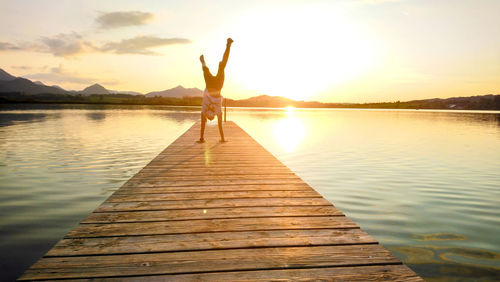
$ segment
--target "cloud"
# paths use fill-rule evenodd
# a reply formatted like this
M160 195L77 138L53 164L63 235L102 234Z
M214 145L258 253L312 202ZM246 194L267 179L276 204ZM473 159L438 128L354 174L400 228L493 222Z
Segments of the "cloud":
M6 42L0 42L0 50L18 50L22 49L20 47L10 43Z
M47 85L59 84L66 85L70 84L71 85L79 87L85 87L91 84L98 82L101 84L109 86L112 85L116 85L121 83L121 81L115 79L102 81L104 80L93 77L89 77L83 76L77 72L68 71L61 63L59 66L49 68L47 72L43 72L43 70L47 69L47 66L42 67L42 71L42 72L35 73L24 75L22 76L29 79L34 80L38 80L43 82Z
M21 65L17 66L9 66L13 69L26 72L33 72L37 71L38 72L42 72L46 71L48 67L47 65L39 66L32 66L24 65Z
M95 49L92 43L87 41L83 40L82 36L75 32L64 34L62 33L52 37L43 37L39 40L42 44L41 46L37 46L38 51L46 52L51 53L55 56L64 57L68 57L72 56L91 50Z
M21 70L28 71L26 70L30 70L33 68L30 66L22 65L20 66L11 66L11 68Z
M105 44L99 49L104 52L112 52L118 54L132 54L155 55L160 55L148 49L158 47L169 45L178 44L188 44L192 42L188 39L180 38L163 38L152 36L138 36L133 38L124 40L117 42L109 42Z
M62 64L61 63L58 67L54 67L50 68L50 72L56 74L62 74L64 70L63 69Z
M50 53L57 57L63 57L67 58L76 56L83 53L100 52L109 52L117 54L131 54L154 55L162 55L149 49L164 46L178 44L188 44L192 42L188 39L182 38L164 38L153 36L140 36L113 42L106 42L100 47L93 43L84 39L80 34L73 32L71 33L63 33L53 36L47 36L41 37L38 41L29 43L17 44L17 45L0 41L0 51L10 51L14 50L21 51L30 51L46 53Z
M105 29L117 28L129 26L134 26L143 25L153 19L153 14L145 12L135 11L125 11L121 12L115 12L107 13L103 14L96 18L96 22L100 28Z

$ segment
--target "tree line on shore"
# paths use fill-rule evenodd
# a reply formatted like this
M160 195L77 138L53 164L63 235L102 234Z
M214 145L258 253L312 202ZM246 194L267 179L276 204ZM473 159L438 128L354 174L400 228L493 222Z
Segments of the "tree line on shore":
M416 100L403 102L399 101L391 102L369 103L325 103L313 101L297 101L282 97L263 95L240 100L226 99L225 104L229 107L268 107L277 108L289 106L299 108L367 108L398 109L449 109L472 110L500 110L500 95L490 95L473 96L469 97L456 97L444 99L437 98L433 99ZM180 98L172 97L147 97L143 95L112 94L77 95L43 94L29 95L19 92L5 92L0 94L0 103L68 103L91 104L114 104L137 105L161 105L184 106L200 106L202 101L202 97L190 97L188 96Z

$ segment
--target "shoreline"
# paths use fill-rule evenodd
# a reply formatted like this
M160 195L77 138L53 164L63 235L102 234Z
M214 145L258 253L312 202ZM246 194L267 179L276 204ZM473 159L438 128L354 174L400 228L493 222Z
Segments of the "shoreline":
M452 108L446 107L392 107L386 104L396 104L394 103L348 104L344 104L336 106L295 106L294 103L289 103L292 105L240 105L229 102L227 106L229 108L267 109L285 109L289 108L300 109L350 109L383 110L439 110L452 112L471 111L490 112L494 113L500 111L500 107L491 109L471 108L460 108L456 107ZM10 100L0 96L0 105L5 104L36 104L59 105L112 105L135 106L162 106L200 108L202 103L139 103L129 101L112 102L110 101L51 101L29 100ZM173 99L183 100L185 98L168 98ZM378 104L384 104L384 106L375 106ZM320 103L318 102L306 102L309 103ZM239 101L237 100L228 100L231 101ZM403 103L410 103L408 102L400 102Z

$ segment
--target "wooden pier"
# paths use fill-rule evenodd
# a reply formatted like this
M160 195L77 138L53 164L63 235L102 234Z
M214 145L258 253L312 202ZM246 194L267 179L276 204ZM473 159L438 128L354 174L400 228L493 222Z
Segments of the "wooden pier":
M55 279L138 280L142 281L173 280L179 281L208 280L216 281L323 280L363 281L376 280L423 281L419 277L296 175L234 123L226 122L225 133L230 142L220 144L217 127L207 125L206 142L202 144L194 142L199 138L199 122L194 125L128 181L24 273L18 280L50 280Z

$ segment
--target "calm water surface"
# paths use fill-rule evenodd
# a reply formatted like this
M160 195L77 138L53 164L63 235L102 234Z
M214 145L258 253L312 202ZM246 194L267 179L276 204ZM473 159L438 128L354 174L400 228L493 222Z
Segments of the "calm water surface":
M316 110L296 110L229 109L228 116L271 152L415 271L429 280L499 280L500 275L500 113L431 111L346 110L338 109ZM35 105L0 105L0 280L11 280L17 277L134 174L199 119L199 110L194 108L151 106Z

